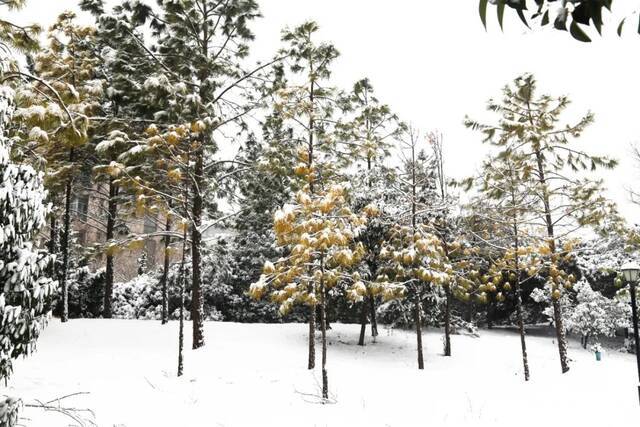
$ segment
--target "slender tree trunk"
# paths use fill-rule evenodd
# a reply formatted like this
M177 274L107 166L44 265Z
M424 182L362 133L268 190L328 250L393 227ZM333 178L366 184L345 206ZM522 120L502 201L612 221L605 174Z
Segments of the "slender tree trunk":
M315 368L315 335L316 305L314 304L310 306L309 313L309 323L308 346L308 369L310 370Z
M71 225L71 204L72 182L72 177L70 176L67 180L65 188L65 207L63 219L63 233L60 247L62 255L62 262L61 271L59 276L62 302L61 300L61 322L68 322L68 287L67 283L69 256L70 231ZM73 162L74 158L74 150L72 147L69 152L69 162Z
M185 269L186 245L186 230L183 236L183 243L181 264L180 289L179 323L178 356L178 363L177 376L182 376L183 372L184 358L183 354L184 350L184 317L185 295L186 274Z
M58 234L57 225L57 220L53 212L51 211L49 221L50 219L50 235L48 245L48 250L50 255L55 255L57 251L57 232ZM55 262L52 262L50 268L49 274L53 280L56 280L56 273Z
M325 320L326 316L326 298L324 282L321 278L320 289L320 318L321 324L322 346L322 396L324 400L328 399L328 375L326 367L327 359L327 351L326 328L326 324Z
M367 320L368 303L368 299L369 298L365 297L362 302L361 308L360 321L361 325L359 338L358 345L363 346L365 345L365 339Z
M105 318L112 318L112 300L114 280L114 256L108 250L106 258L105 285L103 316ZM109 182L109 190L108 211L106 229L106 242L110 243L114 236L115 223L117 214L117 202L116 198L118 193L117 183L116 185L114 178L111 178Z
M567 344L563 321L562 316L562 312L560 304L558 300L553 300L552 305L553 305L554 315L556 330L556 335L558 342L558 347L561 365L562 373L566 373L569 369L568 359L567 352Z
M422 340L421 309L420 299L418 299L415 304L414 311L415 325L416 329L417 347L418 369L424 369L423 348Z
M542 153L536 150L536 155L539 177L539 181L543 190L542 198L544 208L546 227L547 225L547 236L550 240L550 248L553 255L557 249L555 248L554 225L551 215L551 208L544 169ZM567 344L562 315L562 309L559 302L554 299L552 303L554 315L555 326L562 373L568 372L569 368L567 352Z
M530 373L529 369L528 360L525 337L526 331L525 331L522 308L521 288L519 284L519 280L518 278L515 284L516 288L516 303L518 322L518 327L520 336L522 356L524 373L525 377L525 381L528 381L530 377Z
M588 345L589 334L587 333L583 335L582 339L583 343L583 348L586 349Z
M470 298L467 304L466 318L467 322L468 322L473 325L474 321L474 307L473 302Z
M203 183L204 141L201 141L203 145L196 151L193 188L193 201L192 212L193 222L191 227L192 271L192 301L191 314L193 329L193 344L192 348L195 350L204 346L203 317L204 303L201 285L201 234L200 229L202 217L203 205L203 195L202 197Z
M169 255L169 248L171 241L170 237L167 235L163 238L164 244L164 256L163 260L162 285L162 305L161 324L166 324L168 321L168 277L170 256ZM171 230L171 222L168 214L166 220L165 230L168 232Z
M375 304L375 298L373 295L369 296L369 303L371 327L371 333L373 338L374 336L374 342L376 337L378 336L378 332L377 317Z
M492 330L493 326L494 308L494 306L493 302L489 301L487 305L487 328Z
M307 151L308 151L308 165L310 171L313 167L314 163L314 140L315 124L313 111L315 95L315 89L314 80L311 79L309 87L309 98L312 111L309 115ZM308 369L315 369L315 343L316 303L310 307L309 320L308 353ZM310 175L309 184L310 195L313 195L315 187L314 182L314 177ZM313 62L311 58L309 59L311 70L309 75L313 76ZM309 284L310 292L313 292L313 284Z
M451 332L451 317L450 313L451 297L451 291L447 285L445 288L445 337L444 352L444 356L451 356L451 340L450 336Z

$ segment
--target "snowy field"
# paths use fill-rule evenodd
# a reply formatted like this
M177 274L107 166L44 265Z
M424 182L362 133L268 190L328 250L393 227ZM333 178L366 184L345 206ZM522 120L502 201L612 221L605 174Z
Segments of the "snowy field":
M320 379L320 347L316 372L306 370L306 324L267 325L261 324L206 323L206 348L194 352L186 351L185 376L176 379L177 321L162 327L159 322L120 320L73 320L63 326L56 318L44 332L33 357L17 361L9 388L29 402L46 401L75 392L89 392L64 400L64 406L93 409L100 427L283 426L609 426L640 426L635 356L608 351L600 362L574 342L570 344L571 372L561 376L556 347L550 337L528 337L532 381L523 382L518 334L510 331L481 331L481 337L453 336L453 358L442 357L441 333L434 331L425 332L426 370L417 371L415 356L415 335L404 331L382 329L377 341L361 348L356 345L360 326L335 324L329 334L328 365L330 390L336 403L325 405L316 403ZM23 425L50 427L73 425L68 418L25 407Z

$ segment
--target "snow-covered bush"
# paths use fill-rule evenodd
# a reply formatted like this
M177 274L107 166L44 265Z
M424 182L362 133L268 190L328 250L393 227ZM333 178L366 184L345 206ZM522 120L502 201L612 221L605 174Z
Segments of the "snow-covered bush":
M146 274L137 276L128 282L120 283L116 283L114 287L112 305L113 317L125 319L160 319L162 308L161 302L162 298L158 278L152 275Z
M0 86L0 284L0 319L0 379L7 379L12 372L12 360L30 353L41 330L49 318L51 306L51 300L58 284L48 276L53 260L49 254L34 247L33 240L40 229L44 228L50 207L45 201L47 194L43 187L43 176L30 166L13 163L10 157L10 146L4 132L13 111L13 92L8 87Z
M97 318L101 316L104 302L105 271L104 267L94 272L92 272L88 266L84 266L71 269L68 279L69 301L69 315L73 318Z
M566 318L566 326L567 330L580 334L582 338L583 347L586 348L590 337L605 336L613 336L617 328L628 326L630 317L630 306L615 298L611 299L605 297L600 292L594 291L586 280L582 280L575 285L577 304L569 309L565 314Z

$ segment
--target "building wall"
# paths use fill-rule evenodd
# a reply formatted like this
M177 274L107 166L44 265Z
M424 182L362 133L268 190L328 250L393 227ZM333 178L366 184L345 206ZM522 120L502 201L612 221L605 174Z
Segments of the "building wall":
M164 244L162 235L145 239L145 246L141 249L131 249L126 247L126 240L132 234L141 235L162 231L165 226L166 219L164 215L137 217L129 210L125 208L119 208L119 219L116 221L115 240L123 242L122 249L114 256L114 278L116 282L128 281L137 275L139 265L138 260L145 252L147 256L146 264L148 272L162 268L164 260ZM77 193L74 197L72 203L73 220L72 225L78 244L82 247L84 252L90 254L90 265L94 271L106 265L106 256L101 245L105 243L106 235L107 203L108 188L104 185L94 185L91 188ZM180 259L179 251L174 251L170 262Z

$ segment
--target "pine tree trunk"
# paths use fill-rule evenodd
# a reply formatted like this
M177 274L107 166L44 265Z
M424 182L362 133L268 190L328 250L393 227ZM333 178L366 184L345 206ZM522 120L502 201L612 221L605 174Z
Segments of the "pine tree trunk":
M538 166L539 181L543 190L543 201L545 217L545 221L547 228L547 237L551 240L550 248L553 255L557 249L555 248L554 225L551 214L551 208L543 163L542 152L536 151L537 166ZM562 373L568 372L569 368L567 352L567 345L562 316L562 309L558 300L552 300L553 307L556 333Z
M50 235L48 245L48 250L50 255L55 255L57 251L57 219L52 211L50 214ZM50 268L50 277L54 280L56 280L56 275L55 262L52 262Z
M184 346L184 316L185 294L185 280L181 277L180 284L180 297L179 320L178 359L178 363L177 376L183 376L183 370L184 360L183 356Z
M367 320L368 303L368 299L369 298L365 297L362 302L360 320L361 325L359 338L358 345L363 346L365 345L364 341L365 339Z
M162 284L162 303L161 324L166 324L168 321L168 281L169 263L170 259L169 254L169 248L171 241L170 237L166 235L163 240L164 240L164 257L163 261ZM166 232L169 232L171 228L171 224L170 220L169 215L167 215L165 228Z
M375 297L370 295L369 300L370 313L371 325L371 333L374 338L378 336L378 330L377 319L375 303Z
M423 350L422 339L422 328L421 321L422 323L421 314L421 306L419 298L415 304L414 311L415 325L416 329L417 345L418 369L424 369Z
M588 344L589 334L587 333L588 334L584 334L581 339L583 348L586 349Z
M448 286L445 289L445 337L444 352L444 356L451 356L451 340L450 336L451 332L451 317L450 313L451 297L451 291Z
M201 146L196 153L194 175L193 190L193 202L192 211L193 223L191 228L192 272L192 301L191 314L193 329L193 343L192 347L194 350L204 346L203 319L204 303L201 285L201 234L200 229L202 217L203 205L203 197L201 192L203 189L203 164L204 148Z
M315 368L315 329L316 305L314 304L310 306L309 313L309 323L308 346L308 369L310 370Z
M556 335L558 342L558 347L561 365L562 373L566 373L569 369L568 359L567 354L567 344L562 315L561 307L559 301L554 299L552 303L554 312L554 317L556 329Z
M61 322L68 322L68 288L67 283L69 256L70 229L71 227L71 204L72 182L72 177L68 177L65 189L65 207L63 219L63 233L60 248L62 256L62 262L61 271L59 275L61 294ZM74 151L72 147L69 153L69 161L73 163L74 155Z
M494 306L493 302L489 301L487 305L487 328L489 329L493 329L494 308Z
M186 230L183 237L183 242L181 266L180 287L180 296L179 319L178 360L177 376L183 375L183 371L184 359L183 355L184 349L184 324L185 294L186 274L185 269L186 247Z
M520 336L522 356L523 366L525 378L525 381L528 381L530 377L530 373L529 369L527 352L526 348L524 320L523 318L522 305L521 289L519 284L515 282L516 290L516 303L518 323L518 327Z
M326 367L327 357L326 323L326 300L325 289L323 281L321 279L320 292L320 318L321 324L322 346L322 396L324 400L328 399L328 375Z
M114 278L114 256L108 251L106 257L105 288L103 314L103 318L112 318L112 301ZM106 229L106 242L109 243L113 239L117 212L117 202L116 198L118 191L114 178L111 178L109 182L109 190L108 211Z

